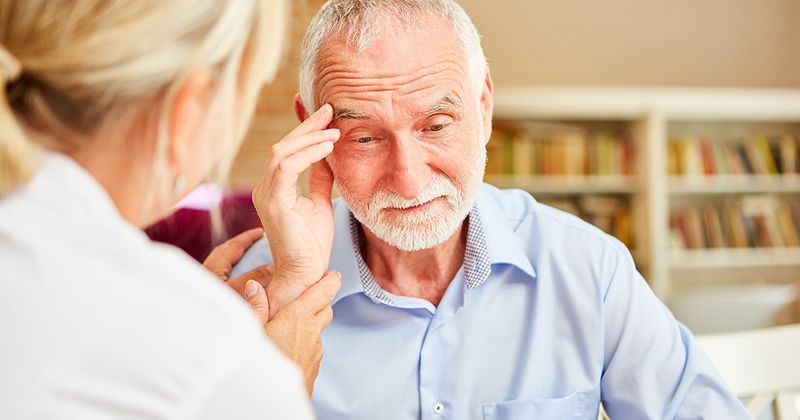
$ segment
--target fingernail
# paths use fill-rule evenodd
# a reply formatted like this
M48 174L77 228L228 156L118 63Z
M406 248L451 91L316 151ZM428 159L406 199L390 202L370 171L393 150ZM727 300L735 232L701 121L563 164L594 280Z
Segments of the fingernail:
M316 112L318 114L322 115L327 113L332 110L332 106L330 104L326 103L327 104L323 104Z
M254 296L258 293L259 285L260 284L256 281L251 279L247 281L245 289L245 299L249 299Z

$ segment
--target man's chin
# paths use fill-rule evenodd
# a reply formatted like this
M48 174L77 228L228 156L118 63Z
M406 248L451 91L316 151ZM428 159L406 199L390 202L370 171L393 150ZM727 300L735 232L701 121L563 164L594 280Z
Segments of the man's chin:
M399 235L388 235L380 234L370 230L377 238L390 246L405 252L413 252L431 249L447 241L452 235L445 237L435 237L426 233Z
M442 244L450 239L459 232L463 224L464 220L457 222L442 220L432 220L421 223L404 223L400 224L383 222L372 225L361 224L375 236L387 244L400 250L409 252L420 251L430 249Z

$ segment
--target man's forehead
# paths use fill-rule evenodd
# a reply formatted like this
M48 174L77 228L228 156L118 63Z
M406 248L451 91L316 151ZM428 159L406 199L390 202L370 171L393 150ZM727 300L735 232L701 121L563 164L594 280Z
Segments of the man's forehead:
M330 36L322 45L317 58L314 84L318 103L330 100L340 91L353 91L408 90L429 89L443 83L450 83L449 89L457 89L468 80L468 69L461 44L446 21L436 21L428 25L421 25L414 28L387 28L363 49L350 45L342 34Z
M412 114L419 115L431 115L450 110L458 113L464 106L461 97L457 92L450 90L438 96L430 96L428 100L418 101L410 101L404 104L407 111ZM333 121L378 119L380 112L380 105L375 102L346 100L332 102L333 110Z

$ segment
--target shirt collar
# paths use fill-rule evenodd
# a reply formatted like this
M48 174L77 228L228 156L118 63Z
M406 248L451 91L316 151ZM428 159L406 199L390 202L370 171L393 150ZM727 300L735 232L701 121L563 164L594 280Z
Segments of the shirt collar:
M535 278L535 272L523 249L523 245L512 229L505 215L483 185L480 189L475 207L470 211L464 266L464 280L468 290L483 284L491 273L491 266L498 264L509 264L515 266L530 276ZM363 293L373 299L386 303L391 303L391 297L387 296L379 286L370 272L360 253L359 246L359 225L342 199L338 199L335 204L334 219L336 228L331 259L331 267L342 273L342 286L331 304L334 304L345 297L358 293Z
M536 277L535 270L525 252L525 245L515 232L512 223L519 223L519 220L509 220L490 190L493 189L498 192L495 188L487 184L483 184L479 193L476 206L481 216L491 266L503 264L511 265L519 269L532 278Z
M344 298L357 293L364 292L357 260L361 256L356 254L352 238L350 227L350 222L351 214L345 202L341 198L334 200L334 216L335 230L331 258L330 262L331 268L340 272L342 285L336 296L333 300L332 305Z

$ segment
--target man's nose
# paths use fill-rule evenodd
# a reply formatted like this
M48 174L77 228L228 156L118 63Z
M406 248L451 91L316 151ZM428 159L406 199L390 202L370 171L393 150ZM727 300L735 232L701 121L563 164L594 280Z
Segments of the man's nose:
M416 198L422 190L431 180L431 170L428 164L428 154L418 140L410 136L406 137L398 136L394 140L391 152L389 173L387 185L388 188L402 197L409 200Z

